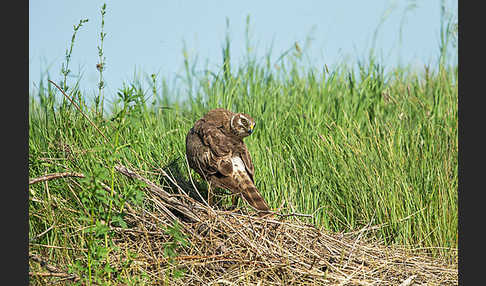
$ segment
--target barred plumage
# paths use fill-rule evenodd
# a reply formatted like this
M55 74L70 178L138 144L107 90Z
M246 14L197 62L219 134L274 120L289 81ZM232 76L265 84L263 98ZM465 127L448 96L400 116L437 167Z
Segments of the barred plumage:
M251 134L255 125L253 118L246 114L242 113L234 113L225 109L220 108L211 110L202 118L195 122L194 126L191 128L186 137L186 154L189 165L194 170L214 187L226 189L237 195L236 198L241 195L252 207L259 211L260 216L268 213L269 208L265 201L254 184L254 167L250 155L246 146L243 141L243 138ZM237 200L233 200L234 206Z

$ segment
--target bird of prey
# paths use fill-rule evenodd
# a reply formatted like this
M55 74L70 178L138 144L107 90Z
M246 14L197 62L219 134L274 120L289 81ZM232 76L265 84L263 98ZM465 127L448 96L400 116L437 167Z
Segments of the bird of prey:
M254 167L248 150L242 139L252 134L256 123L249 115L242 113L234 113L225 109L220 108L211 110L200 119L196 121L194 125L189 131L186 137L186 154L189 165L194 170L203 178L208 181L211 187L217 187L229 190L235 195L233 198L233 207L235 207L239 196L241 196L254 208L258 211L260 216L267 214L270 209L254 184ZM209 190L208 201L211 199L211 190Z

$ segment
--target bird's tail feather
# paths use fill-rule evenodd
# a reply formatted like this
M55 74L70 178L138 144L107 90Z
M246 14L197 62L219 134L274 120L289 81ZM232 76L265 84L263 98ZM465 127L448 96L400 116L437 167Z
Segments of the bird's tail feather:
M260 214L264 214L270 210L267 204L262 196L258 190L250 179L248 175L240 173L238 177L238 188L241 192L241 194L246 201L254 208L260 212Z

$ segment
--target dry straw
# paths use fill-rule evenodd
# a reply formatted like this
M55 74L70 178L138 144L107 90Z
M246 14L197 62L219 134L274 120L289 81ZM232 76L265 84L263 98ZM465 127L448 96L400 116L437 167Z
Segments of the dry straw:
M166 171L161 170L162 175L172 182L178 194L170 193L127 167L118 165L115 169L127 177L144 182L150 209L126 204L126 228L111 227L115 232L115 244L123 251L111 252L110 264L116 268L120 266L130 276L146 273L155 286L170 281L169 285L402 285L458 285L457 257L448 261L414 250L384 245L378 241L369 239L366 233L378 227L366 227L360 231L349 233L333 233L306 223L292 215L276 214L270 217L259 217L254 214L246 214L241 211L229 211L215 210L206 203L194 186L193 190L197 195L189 196ZM30 260L43 266L49 272L29 272L30 276L59 278L65 281L78 281L82 279L74 274L69 274L48 263L45 259L30 253ZM175 245L176 256L168 258L164 250L174 239L166 230L177 222L181 227L180 231L190 243L183 245ZM85 177L78 173L62 173L47 175L30 181L32 183L66 177ZM128 251L136 254L127 270L125 263ZM174 270L184 271L184 275L178 278L174 277ZM112 192L108 186L103 185L106 191Z
M132 264L133 274L144 272L149 274L154 281L161 281L169 268L184 270L184 275L180 278L171 280L171 284L184 285L383 285L458 285L457 259L448 262L444 259L431 257L423 253L396 247L386 246L381 243L367 239L365 234L370 228L351 233L333 233L306 223L294 217L276 215L272 217L260 218L255 215L216 210L192 198L176 185L180 192L178 195L170 194L136 173L123 166L117 166L116 170L127 176L147 183L148 197L154 207L152 211L133 207L128 208L127 220L131 226L127 228L115 228L118 246L137 253L136 263ZM190 243L188 246L179 246L177 250L178 256L169 261L163 251L165 246L171 239L165 229L176 221L179 222ZM124 257L112 257L114 263L123 261ZM163 172L164 177L171 178L167 173Z

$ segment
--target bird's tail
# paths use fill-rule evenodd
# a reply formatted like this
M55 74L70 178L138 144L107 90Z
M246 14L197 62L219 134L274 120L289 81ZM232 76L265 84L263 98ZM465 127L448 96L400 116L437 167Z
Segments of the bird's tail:
M264 215L269 213L270 209L262 196L249 177L249 176L240 171L238 178L238 189L240 190L241 194L248 204L254 208L258 211L260 216Z

